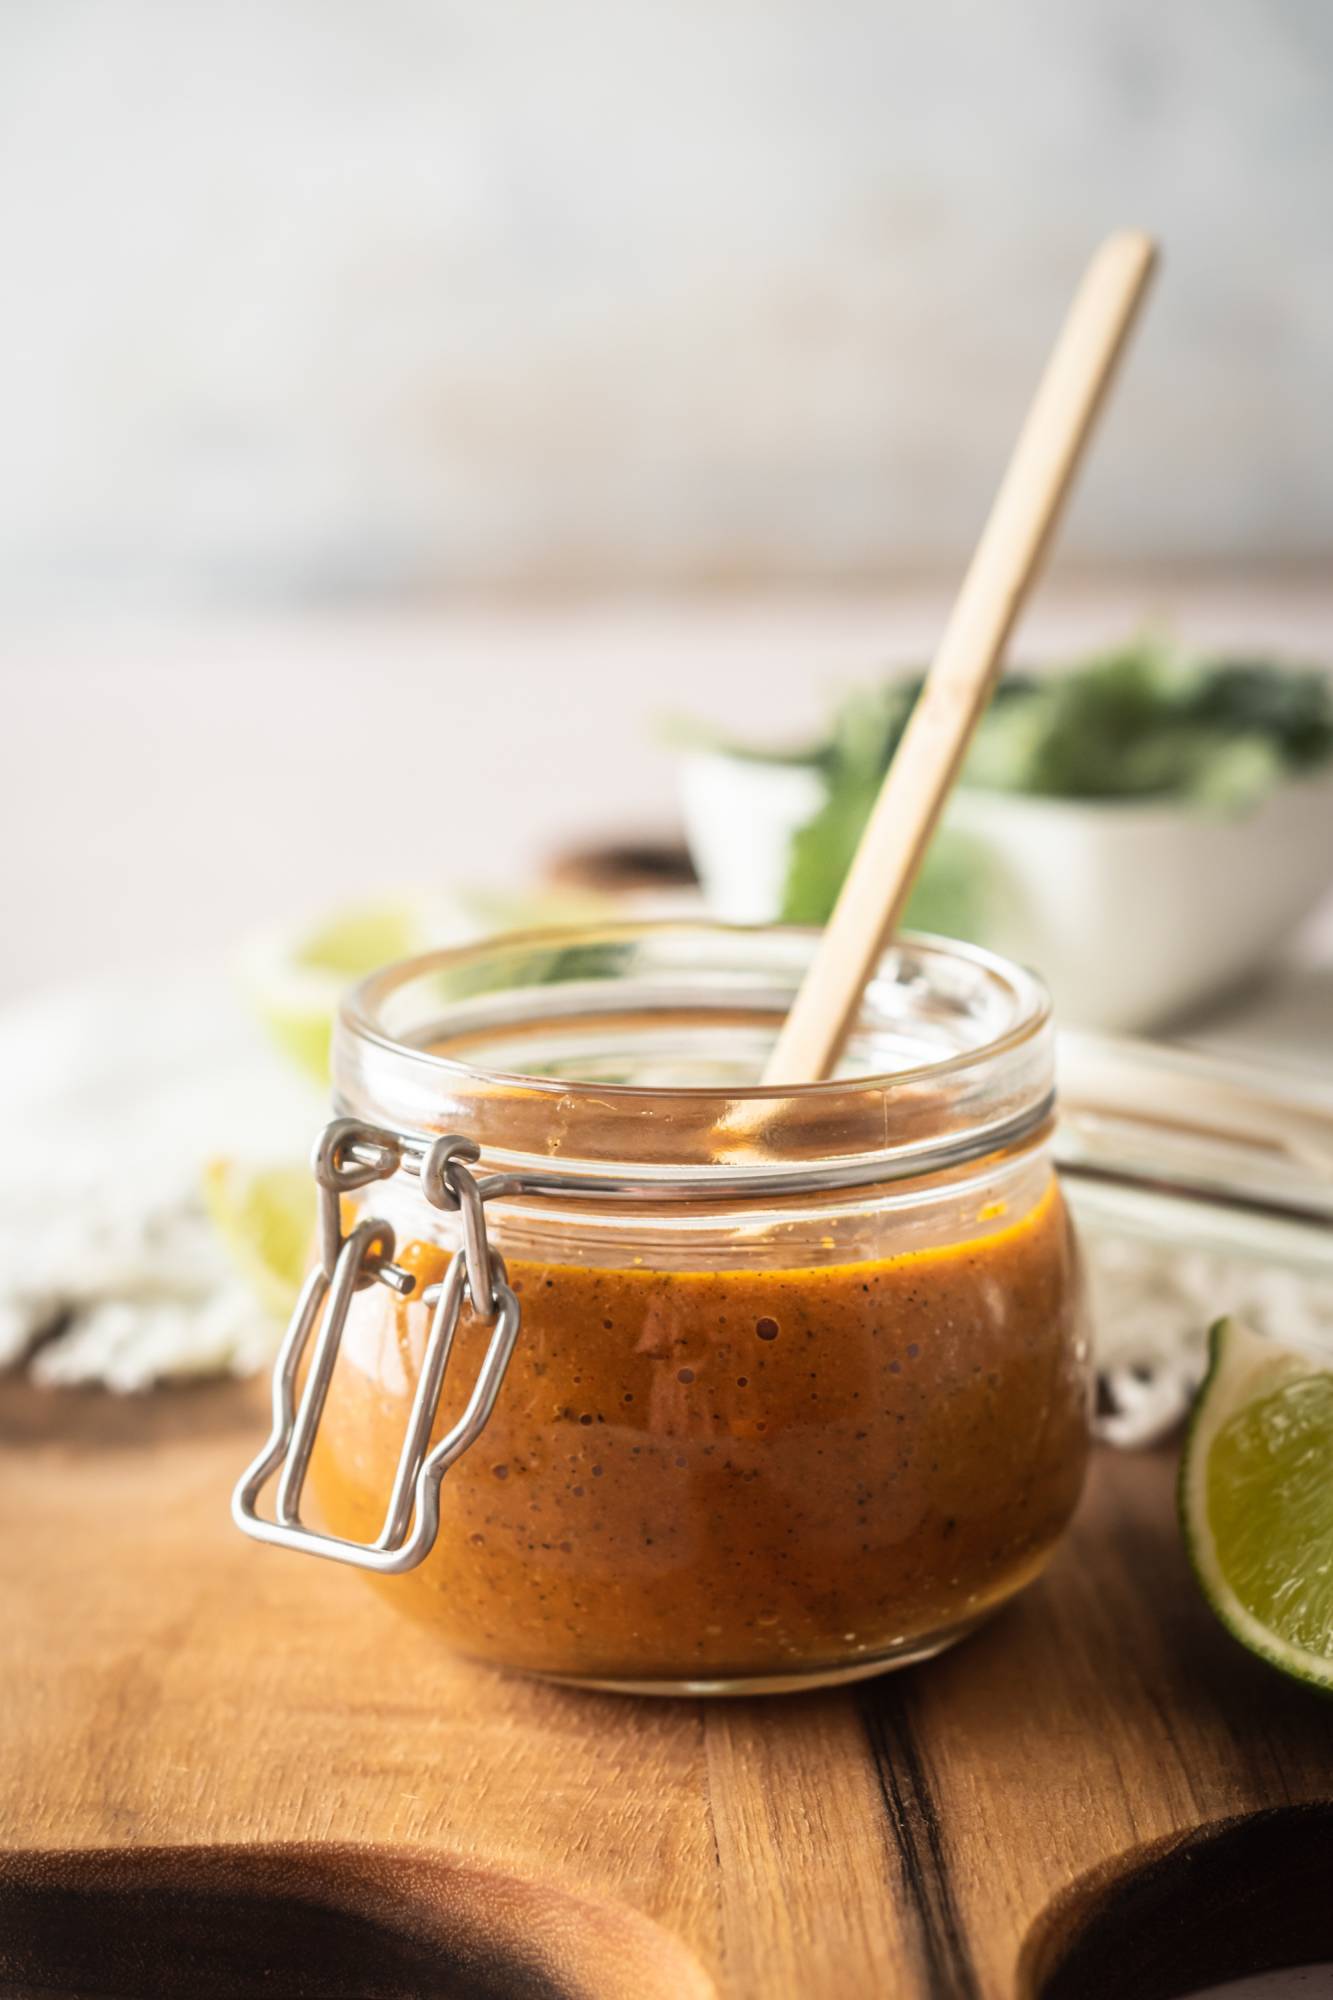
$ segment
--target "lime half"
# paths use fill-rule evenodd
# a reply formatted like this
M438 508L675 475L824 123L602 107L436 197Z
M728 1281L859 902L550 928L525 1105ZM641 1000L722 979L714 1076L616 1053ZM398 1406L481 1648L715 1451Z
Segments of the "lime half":
M1241 1643L1289 1675L1333 1692L1333 1372L1308 1354L1279 1346L1230 1319L1212 1329L1210 1370L1196 1405L1181 1464L1180 1514L1189 1554L1205 1594L1220 1620Z
M406 892L372 903L348 906L303 929L270 931L251 938L243 953L239 972L255 1010L282 1051L319 1082L327 1082L333 1022L343 994L359 979L396 960L439 947L461 944L498 931L603 920L615 908L602 897L558 890L511 896L461 890L450 893Z
M360 978L389 962L436 946L465 941L477 931L456 902L403 896L361 906L350 906L303 930L266 932L252 938L244 950L240 971L253 1006L281 1050L318 1081L327 1081L333 1020L343 993Z
M203 1193L209 1216L239 1271L250 1283L261 1304L277 1320L289 1316L307 1269L316 1220L315 1185L305 1164L250 1167L222 1157L209 1162L203 1172Z

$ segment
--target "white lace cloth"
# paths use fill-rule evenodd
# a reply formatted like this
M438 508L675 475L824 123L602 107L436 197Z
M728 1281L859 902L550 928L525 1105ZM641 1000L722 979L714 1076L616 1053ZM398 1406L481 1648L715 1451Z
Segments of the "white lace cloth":
M1183 1417L1206 1368L1208 1328L1227 1313L1288 1344L1333 1352L1333 1282L1290 1266L1085 1230L1083 1236L1097 1367L1113 1407L1100 1415L1097 1428L1111 1443L1140 1446L1168 1433Z
M4 1105L0 1166L0 1368L26 1363L34 1378L53 1385L98 1383L119 1391L141 1391L159 1380L254 1371L270 1359L277 1331L233 1268L204 1211L200 1190L201 1164L215 1152L256 1159L301 1157L323 1115L320 1094L291 1077L246 1022L239 1003L215 976L199 974L155 982L111 980L11 1007L0 1022L0 1104Z

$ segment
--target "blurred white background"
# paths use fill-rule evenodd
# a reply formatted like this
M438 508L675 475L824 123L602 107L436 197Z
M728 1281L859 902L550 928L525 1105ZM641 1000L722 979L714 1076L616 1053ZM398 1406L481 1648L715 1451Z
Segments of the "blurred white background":
M0 535L11 602L292 602L412 589L866 577L953 562L970 543L1050 331L1097 233L1128 219L1163 237L1170 268L1063 549L1075 564L1322 560L1333 532L1333 460L1324 437L1333 331L1333 12L1315 0L1007 0L1004 6L677 0L669 7L363 0L11 0L0 13L0 251L4 267Z
M1333 598L1321 575L1333 530L1333 459L1326 438L1333 342L1333 14L1317 0L1011 0L1004 6L679 0L669 7L258 0L14 0L0 11L0 641L6 692L0 785L7 882L0 992L114 967L226 960L245 931L400 881L517 878L569 837L671 825L673 775L653 722L681 707L777 732L811 721L831 686L929 651L1067 296L1100 233L1128 221L1162 236L1166 269L1019 649L1042 653L1119 636L1148 618L1204 642L1333 657Z

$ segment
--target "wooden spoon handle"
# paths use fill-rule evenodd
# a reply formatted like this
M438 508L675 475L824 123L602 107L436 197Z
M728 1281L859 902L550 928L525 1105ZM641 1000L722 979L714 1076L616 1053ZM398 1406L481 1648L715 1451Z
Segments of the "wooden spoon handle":
M765 1070L764 1083L783 1086L820 1080L832 1073L876 964L901 914L998 672L1002 652L1055 525L1156 260L1155 244L1145 235L1124 230L1109 237L1092 258L1052 351L924 685L882 787L827 927Z

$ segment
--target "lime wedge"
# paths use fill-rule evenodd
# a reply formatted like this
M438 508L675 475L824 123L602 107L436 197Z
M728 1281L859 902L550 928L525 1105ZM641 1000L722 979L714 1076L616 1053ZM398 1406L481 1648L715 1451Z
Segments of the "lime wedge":
M1179 1496L1182 1524L1191 1561L1214 1612L1240 1642L1289 1675L1333 1692L1333 1367L1260 1337L1235 1320L1222 1320L1212 1331L1210 1370L1199 1396L1182 1459Z
M375 970L398 959L506 930L598 921L615 908L604 898L561 890L508 896L475 891L441 894L407 892L376 903L349 906L304 929L266 932L250 940L241 957L240 974L256 1012L281 1050L321 1083L327 1081L333 1021L345 990Z
M316 1220L315 1185L305 1164L254 1168L220 1157L209 1162L204 1169L203 1190L207 1211L229 1253L267 1311L280 1320L289 1316L307 1268Z
M438 946L465 941L477 931L458 903L405 896L373 904L349 907L301 930L269 931L252 938L243 951L239 970L242 982L257 1013L282 1052L322 1083L327 1081L332 1027L338 1005L346 988L387 962Z

